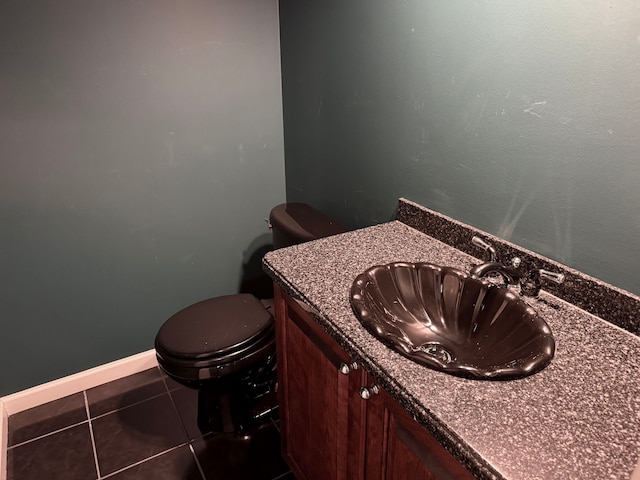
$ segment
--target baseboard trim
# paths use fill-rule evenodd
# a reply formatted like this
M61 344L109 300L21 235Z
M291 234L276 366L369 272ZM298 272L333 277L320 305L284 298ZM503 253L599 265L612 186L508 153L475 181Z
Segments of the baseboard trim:
M12 394L0 398L0 480L6 480L7 471L6 464L6 457L8 438L8 420L9 416L39 405L98 386L157 366L155 350L150 350L65 377Z
M133 374L157 366L155 350L150 350L71 375L0 398L0 402L4 404L8 416L45 403Z

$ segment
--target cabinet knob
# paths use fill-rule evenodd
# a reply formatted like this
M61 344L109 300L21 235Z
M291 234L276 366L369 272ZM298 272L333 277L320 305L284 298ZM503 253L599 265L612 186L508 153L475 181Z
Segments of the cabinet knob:
M360 388L360 389L359 393L362 399L367 400L371 398L371 396L378 394L379 390L378 386L374 384L370 385L372 386L366 387L364 386Z
M353 362L349 363L341 363L339 367L339 371L344 375L348 375L352 370L357 370L358 366L356 362Z

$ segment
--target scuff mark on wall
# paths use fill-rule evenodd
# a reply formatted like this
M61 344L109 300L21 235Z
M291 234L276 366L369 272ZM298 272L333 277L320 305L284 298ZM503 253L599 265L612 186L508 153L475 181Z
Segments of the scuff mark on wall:
M536 102L532 103L529 107L523 110L523 113L528 113L535 116L539 118L542 118L542 116L534 110L537 107L541 105L546 105L548 101L539 101L541 102Z

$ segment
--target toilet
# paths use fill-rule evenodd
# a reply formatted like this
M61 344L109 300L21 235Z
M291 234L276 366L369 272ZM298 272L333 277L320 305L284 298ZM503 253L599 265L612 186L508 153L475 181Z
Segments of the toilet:
M212 431L245 433L250 427L271 416L277 409L275 339L275 324L272 310L273 300L258 298L248 292L206 299L184 308L165 321L156 335L155 347L158 364L168 376L183 385L198 389L198 425L203 434ZM344 232L349 229L305 203L284 203L273 208L269 216L274 248L281 248Z

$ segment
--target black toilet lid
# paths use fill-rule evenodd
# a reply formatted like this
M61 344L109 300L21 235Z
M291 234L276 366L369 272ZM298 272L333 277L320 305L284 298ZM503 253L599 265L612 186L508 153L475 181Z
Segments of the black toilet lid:
M237 294L208 299L189 306L170 317L161 327L156 337L156 349L175 357L198 359L227 354L232 351L244 349L252 343L256 342L268 331L273 322L273 318L258 299L250 294Z

